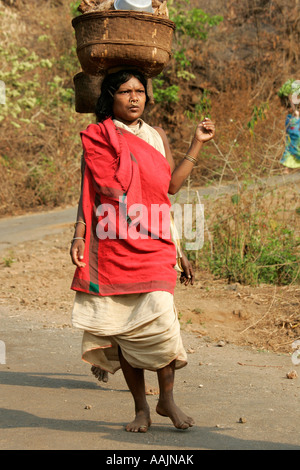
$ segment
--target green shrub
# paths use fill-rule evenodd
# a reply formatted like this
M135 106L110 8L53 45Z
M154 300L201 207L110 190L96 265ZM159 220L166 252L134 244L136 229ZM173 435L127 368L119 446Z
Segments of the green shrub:
M220 278L226 279L230 282L238 282L242 284L255 285L262 283L280 285L286 285L300 282L300 240L292 220L286 220L284 216L284 210L279 210L276 206L276 201L271 209L266 203L265 193L259 191L255 193L245 190L228 198L227 202L208 211L216 211L215 215L206 221L210 237L205 242L202 250L196 253L188 252L189 258L195 261L200 268L207 269L213 274Z
M167 85L166 81L163 79L162 75L159 76L152 79L153 88L153 92L154 98L156 103L175 103L179 101L179 86L174 84L172 85Z

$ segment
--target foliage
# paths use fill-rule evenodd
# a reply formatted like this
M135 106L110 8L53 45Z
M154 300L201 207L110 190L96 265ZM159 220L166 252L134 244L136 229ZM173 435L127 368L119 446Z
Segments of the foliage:
M14 256L12 251L10 251L8 256L2 258L2 259L4 265L4 267L11 267L12 265L15 261Z
M14 41L6 41L5 29L18 18L15 13L0 15L2 31L0 51L1 70L0 79L5 85L5 101L0 106L0 117L2 137L0 143L0 174L7 184L0 197L1 212L13 211L15 207L26 209L40 205L53 206L72 201L78 195L80 159L75 158L80 146L79 132L70 134L75 122L81 120L74 110L74 92L72 77L78 70L78 61L72 35L66 43L71 45L66 53L57 38L55 28L51 29L42 18L37 28L39 32L31 43L16 36ZM63 38L64 33L56 24Z
M167 104L179 102L180 98L180 82L183 80L187 82L195 78L192 68L192 64L188 57L186 52L191 40L203 41L207 39L209 29L221 22L223 18L220 16L213 16L209 15L199 8L190 8L190 0L185 0L181 1L175 0L169 0L168 5L170 19L176 24L176 39L173 52L175 65L175 70L171 77L167 72L162 74L153 80L153 90L156 103L167 103ZM175 83L171 82L175 77L179 80Z
M259 120L261 121L266 119L266 110L267 110L269 106L268 101L257 106L255 105L253 109L252 114L251 120L247 123L247 126L251 134L254 135L254 129Z
M209 90L204 89L198 103L195 106L194 112L187 110L185 114L189 120L190 121L195 125L206 117L211 117L211 108L212 106L210 94Z
M191 38L199 40L204 40L207 38L208 30L212 27L220 23L223 19L223 17L219 15L212 16L206 13L202 9L196 8L189 9L190 4L189 0L182 1L180 2L176 0L169 0L169 11L170 19L176 24L176 30L181 42L186 38Z
M81 4L81 0L75 0L77 1L72 1L70 4L70 9L72 16L73 17L80 16L80 12L78 10L79 5Z
M294 79L289 79L282 85L278 92L278 96L281 97L288 97L294 93L298 95L300 94L300 84L299 80L297 81Z
M161 76L155 77L152 79L154 98L156 103L175 103L179 101L179 86L174 84L168 86L165 81L162 74Z
M189 46L191 40L203 41L207 39L209 29L219 24L224 19L219 15L212 16L206 13L202 9L196 8L190 8L190 0L185 0L180 2L177 0L170 0L169 13L170 19L176 24L176 44L174 53L177 69L177 74L178 78L183 78L188 80L195 77L189 69L192 65L186 54L187 47Z
M6 101L4 105L0 107L0 122L6 118L11 119L11 123L17 128L20 128L22 123L33 122L43 130L43 121L36 119L32 120L31 117L43 107L43 114L60 103L64 103L71 107L74 103L74 89L64 86L65 78L55 75L49 74L57 61L54 57L46 58L41 58L35 51L31 52L25 47L19 48L16 44L12 43L7 48L0 47L0 58L1 62L4 66L0 72L0 79L5 83L6 95ZM51 39L45 35L39 39L51 43ZM47 80L47 77L52 78Z
M203 250L198 254L200 265L209 269L213 274L230 282L238 282L244 284L257 285L261 283L268 283L280 285L284 285L300 281L299 263L300 259L300 239L296 234L293 224L285 220L274 201L275 210L266 205L266 195L259 191L250 198L249 191L245 191L230 197L231 205L227 204L220 208L210 224L209 229L211 239L205 242Z

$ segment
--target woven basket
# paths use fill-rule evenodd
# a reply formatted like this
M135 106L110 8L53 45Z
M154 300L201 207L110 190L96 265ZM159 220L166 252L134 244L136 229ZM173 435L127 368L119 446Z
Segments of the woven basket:
M76 112L81 113L95 113L95 109L97 101L100 95L101 84L104 77L103 75L94 76L88 75L83 72L79 72L73 77L73 81L75 90L75 108ZM148 78L147 83L147 90L149 98L149 106L154 104L153 90L152 85L152 80Z
M98 99L100 95L101 84L104 76L93 76L80 72L73 77L73 81L75 90L75 108L76 112L81 113L95 113L95 107Z
M101 74L109 69L123 65L129 65L138 68L148 77L152 77L158 75L168 63L171 55L172 40L175 24L169 20L149 13L129 11L116 11L112 10L103 12L92 12L77 17L72 20L77 43L77 55L83 71L92 75Z

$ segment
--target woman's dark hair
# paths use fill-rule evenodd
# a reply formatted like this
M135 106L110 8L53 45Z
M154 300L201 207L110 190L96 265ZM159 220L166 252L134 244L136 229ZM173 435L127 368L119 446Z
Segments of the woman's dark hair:
M106 75L102 83L101 88L101 92L100 96L97 101L95 111L98 122L102 122L108 118L114 118L113 111L114 94L119 88L122 84L127 82L131 77L135 77L141 82L145 89L146 97L146 105L149 100L149 97L147 91L147 81L143 74L140 71L132 69L128 69L124 70L121 70L117 72Z

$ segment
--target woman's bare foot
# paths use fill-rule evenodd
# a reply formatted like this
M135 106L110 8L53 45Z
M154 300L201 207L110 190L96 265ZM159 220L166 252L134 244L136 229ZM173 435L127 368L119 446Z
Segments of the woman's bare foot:
M91 371L96 378L101 382L101 381L107 383L108 381L108 372L104 370L99 367L95 366L92 366L91 369Z
M125 427L126 432L137 432L146 433L151 425L152 423L150 416L149 409L147 410L142 410L136 413L136 416L134 420Z
M162 416L169 417L177 429L187 429L195 424L194 419L188 416L172 401L165 402L160 399L156 408L156 412Z
M97 366L92 366L91 369L91 371L96 378L101 382L101 381L107 383L108 381L108 372L104 370ZM159 393L159 389L148 384L145 384L145 391L146 395L158 395Z

